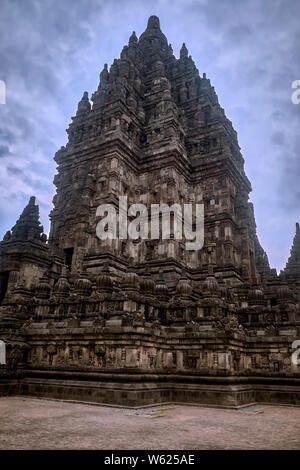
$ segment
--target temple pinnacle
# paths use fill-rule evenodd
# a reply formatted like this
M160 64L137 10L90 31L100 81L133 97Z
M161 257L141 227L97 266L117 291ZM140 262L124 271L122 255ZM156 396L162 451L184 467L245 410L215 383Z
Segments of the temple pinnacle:
M147 29L160 29L160 21L158 17L154 15L149 17L147 25Z

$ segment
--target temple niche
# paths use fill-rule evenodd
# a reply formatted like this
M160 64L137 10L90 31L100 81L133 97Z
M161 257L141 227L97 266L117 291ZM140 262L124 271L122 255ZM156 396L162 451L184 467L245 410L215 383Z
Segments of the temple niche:
M205 73L200 74L184 43L177 59L156 17L150 16L146 29L139 38L134 31L112 66L104 65L97 90L90 96L85 91L67 130L68 142L56 152L57 173L53 179L56 190L50 215L51 225L48 239L39 220L39 209L33 196L14 226L0 243L0 336L6 347L7 364L0 367L0 392L82 399L101 402L133 405L167 401L188 402L235 406L256 401L300 404L299 371L291 359L293 341L300 336L300 233L298 224L287 266L279 274L270 267L267 255L258 240L253 206L249 199L251 185L244 171L244 161L233 126L220 104L215 90ZM121 238L102 240L97 236L97 208L102 204L111 204L118 214L120 196L127 197L128 205L143 203L151 215L151 204L204 204L204 246L198 250L187 251L185 238L178 240L171 231L171 238Z

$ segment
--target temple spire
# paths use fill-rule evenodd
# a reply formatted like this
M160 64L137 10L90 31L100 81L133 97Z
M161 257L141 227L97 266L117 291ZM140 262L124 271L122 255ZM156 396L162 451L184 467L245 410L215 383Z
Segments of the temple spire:
M158 17L154 15L153 15L149 17L147 25L147 29L160 29L160 21Z
M290 252L290 256L285 267L284 272L288 274L296 274L300 277L300 232L299 223L296 223L296 232L294 237L292 246Z
M183 43L180 51L180 59L183 59L188 57L188 50L185 44L186 43Z
M165 54L168 50L168 42L166 36L162 32L160 28L160 22L158 16L151 16L148 20L147 26L146 30L142 34L139 39L139 44L141 48L145 51L150 48L154 48L158 51L165 52Z
M136 44L137 44L138 41L135 31L133 31L132 34L129 39L129 45Z
M35 198L34 196L30 198L28 205L24 209L21 215L17 221L15 225L11 230L11 236L6 238L16 239L24 241L34 239L41 239L41 235L43 232L43 228L40 223L39 216L39 206L35 204Z
M108 65L109 64L105 63L103 69L100 74L100 83L105 82L107 82L109 78Z
M91 109L91 104L89 100L88 92L86 91L85 91L82 98L79 102L78 104L77 115L82 114L83 114L90 111Z

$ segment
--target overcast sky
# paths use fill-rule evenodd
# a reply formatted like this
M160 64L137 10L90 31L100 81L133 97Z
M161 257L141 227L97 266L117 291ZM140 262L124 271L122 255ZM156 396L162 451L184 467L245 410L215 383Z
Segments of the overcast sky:
M255 208L258 235L262 245L268 254L271 266L281 270L286 261L294 234L296 221L300 221L300 164L299 160L300 138L300 105L291 104L292 82L300 79L300 0L59 0L1 0L0 17L0 80L4 80L7 88L6 105L0 104L0 239L14 224L31 195L35 195L40 206L41 220L47 232L49 228L48 214L51 209L54 187L52 183L56 168L53 158L55 151L66 143L66 129L84 91L91 93L97 88L99 73L105 63L111 64L114 58L118 57L133 30L139 35L145 30L149 15L159 15L162 30L173 47L176 57L184 41L201 74L205 72L215 87L220 103L237 131L242 152L246 162L245 169L254 189L250 196Z

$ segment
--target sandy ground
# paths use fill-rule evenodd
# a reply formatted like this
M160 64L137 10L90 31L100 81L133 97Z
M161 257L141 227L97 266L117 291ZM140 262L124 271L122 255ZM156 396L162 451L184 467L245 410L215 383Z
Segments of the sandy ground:
M0 449L139 449L193 450L200 449L300 449L300 408L256 405L238 410L229 410L188 406L178 406L168 405L135 410L49 400L18 397L0 397Z

